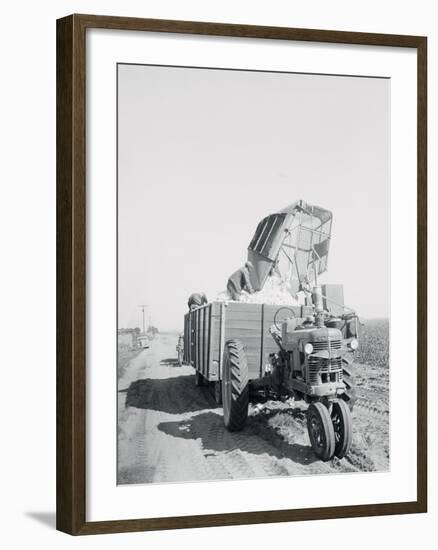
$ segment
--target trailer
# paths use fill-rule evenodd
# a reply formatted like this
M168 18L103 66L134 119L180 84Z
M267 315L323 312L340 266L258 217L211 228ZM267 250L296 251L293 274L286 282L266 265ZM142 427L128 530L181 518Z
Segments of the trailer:
M270 354L278 352L278 347L269 331L274 322L281 322L283 318L293 316L302 322L308 315L312 315L312 306L293 306L232 302L212 302L188 312L184 318L184 363L194 366L196 373L196 381L198 385L212 384L217 402L221 404L221 391L222 369L226 342L237 338L244 345L248 368L249 380L255 380L264 376L266 367L270 364Z

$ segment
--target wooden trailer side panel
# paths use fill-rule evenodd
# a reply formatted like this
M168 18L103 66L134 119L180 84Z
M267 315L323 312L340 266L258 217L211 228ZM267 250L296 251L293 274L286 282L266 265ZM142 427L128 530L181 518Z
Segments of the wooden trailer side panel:
M231 339L237 339L242 342L247 360L250 379L258 378L260 374L260 350L262 335L262 304L251 304L228 302L225 314L225 342Z
M212 381L216 381L220 380L220 371L223 354L224 334L223 332L224 328L224 322L225 304L218 302L213 302L211 305L211 328L210 355L208 365L208 380Z
M249 375L249 379L256 379L263 375L265 365L269 362L269 354L277 352L278 348L269 331L274 322L274 315L284 306L278 305L273 305L229 302L226 307L225 320L225 341L232 339L239 339L243 344L248 363ZM293 316L291 312L286 309L278 316L277 323L281 323L282 319L287 316ZM296 317L300 317L301 313L301 307L290 307Z
M234 302L212 302L186 314L184 320L184 362L190 364L208 380L212 381L221 380L222 362L225 343L232 338L242 341L247 359L250 379L256 379L263 375L265 365L269 362L269 354L277 352L278 348L268 329L273 325L276 312L284 306L278 305L253 304ZM285 309L278 317L277 322L280 324L284 317L293 315ZM301 318L303 314L301 307L291 307L297 318Z
M184 362L191 365L205 377L209 380L217 380L219 369L219 356L220 348L219 344L221 327L220 303L214 302L188 312L184 318Z

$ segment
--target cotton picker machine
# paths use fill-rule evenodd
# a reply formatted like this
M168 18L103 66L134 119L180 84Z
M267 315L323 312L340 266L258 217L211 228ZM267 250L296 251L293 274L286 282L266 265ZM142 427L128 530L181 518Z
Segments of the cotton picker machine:
M308 404L307 419L309 437L313 450L321 460L326 461L335 456L342 458L350 449L352 438L352 420L351 413L356 397L355 383L352 370L354 352L358 346L358 318L354 311L344 306L342 285L318 285L318 277L326 270L331 235L332 215L328 210L299 201L285 209L266 217L259 224L248 248L248 259L254 268L249 273L254 290L262 290L269 276L275 271L288 282L291 293L301 298L301 304L291 306L233 302L213 302L189 312L185 318L184 345L184 361L195 366L197 383L212 386L217 400L223 404L225 427L232 431L241 430L246 422L250 400L261 395L271 398L303 400Z

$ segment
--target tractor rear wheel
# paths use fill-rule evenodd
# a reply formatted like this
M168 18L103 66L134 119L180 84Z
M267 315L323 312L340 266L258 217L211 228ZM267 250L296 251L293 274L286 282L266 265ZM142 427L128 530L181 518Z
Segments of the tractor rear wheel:
M346 388L344 394L342 394L342 398L348 405L351 411L352 411L357 398L356 382L353 369L353 364L343 358L342 362L343 376L343 381Z
M244 427L248 414L249 400L248 367L245 352L242 343L238 340L229 340L225 345L222 375L222 396L224 420L224 424L229 431L239 431Z
M321 402L315 402L309 406L307 414L307 424L310 441L315 454L323 461L328 461L333 457L335 450L335 435L333 426L329 411Z
M342 400L340 400L333 403L331 415L335 436L335 455L341 459L347 454L351 446L352 440L352 419L351 412L346 402Z

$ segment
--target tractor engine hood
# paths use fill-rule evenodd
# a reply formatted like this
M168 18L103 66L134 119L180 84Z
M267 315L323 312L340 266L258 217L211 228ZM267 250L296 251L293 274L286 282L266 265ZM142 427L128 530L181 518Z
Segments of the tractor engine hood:
M298 347L303 348L308 343L312 344L313 348L312 355L329 359L330 353L332 357L334 352L341 351L342 343L342 335L341 331L335 328L323 327L311 327L304 329L292 330L288 329L288 323L284 323L282 329L282 345L286 350Z

